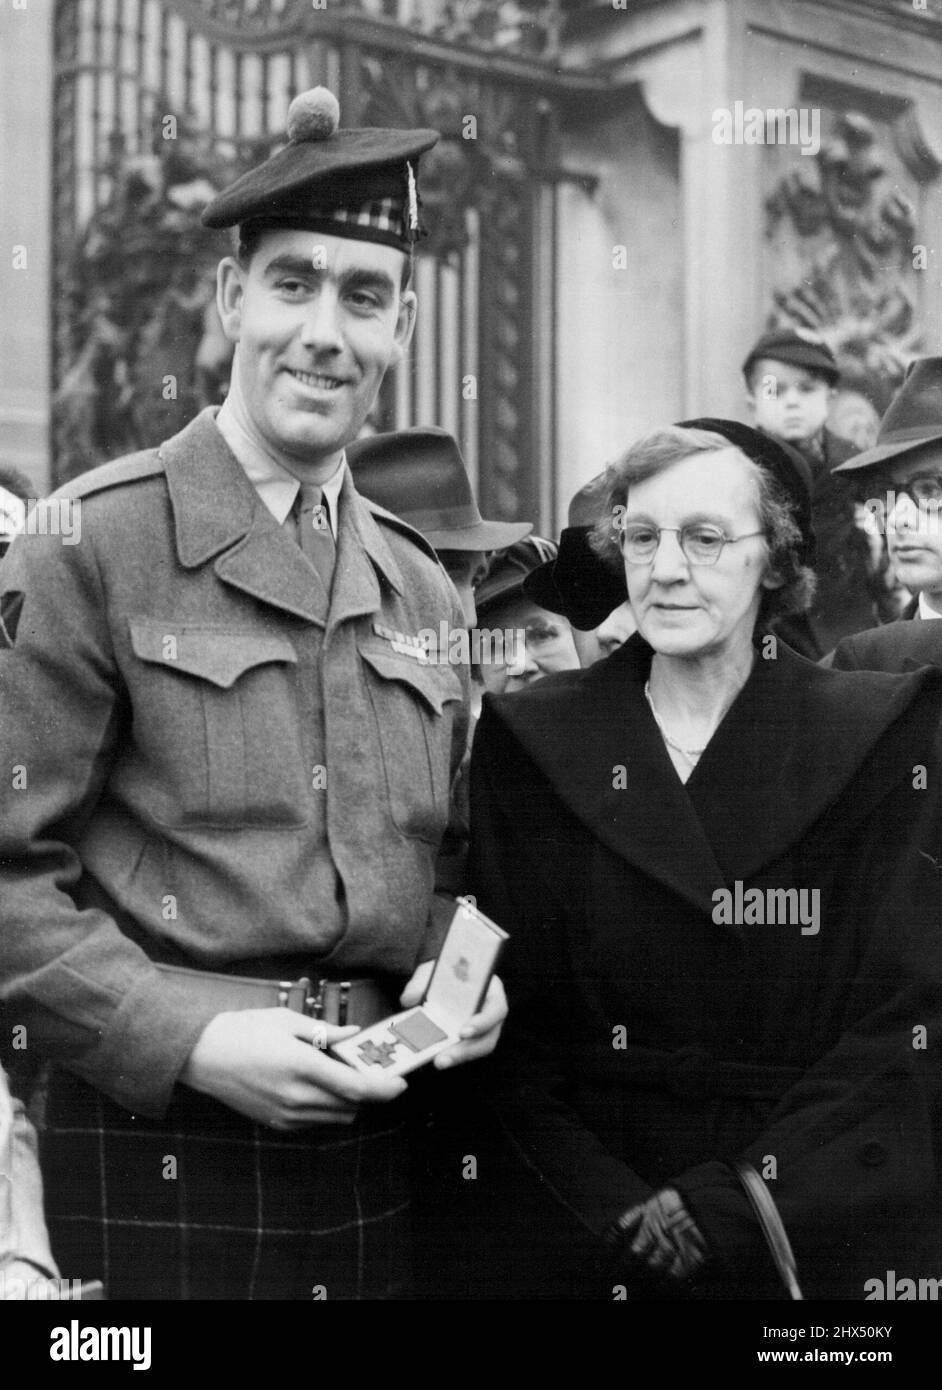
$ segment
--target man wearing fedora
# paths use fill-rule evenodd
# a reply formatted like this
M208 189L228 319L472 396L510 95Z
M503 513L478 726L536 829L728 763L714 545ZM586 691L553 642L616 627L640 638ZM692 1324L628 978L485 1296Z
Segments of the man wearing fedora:
M111 1298L364 1298L408 1295L409 1198L405 1081L358 1074L326 1051L355 1030L420 997L441 932L431 910L435 855L448 817L450 782L466 748L467 670L422 662L416 633L440 622L461 624L461 607L430 546L411 527L357 495L343 454L366 420L385 372L405 354L416 304L408 285L419 220L415 167L438 137L430 130L340 129L336 99L320 88L291 104L286 147L219 195L203 213L208 227L239 227L238 252L219 263L217 301L224 330L235 346L229 397L161 446L90 472L62 491L81 508L81 543L65 546L52 534L18 538L3 564L0 712L8 757L21 772L5 781L0 809L0 982L8 1025L23 1024L31 1048L53 1061L43 1153L52 1246L64 1277L102 1277ZM473 1060L493 1049L506 1008L495 980L480 1011L437 1067Z
M476 623L475 590L487 571L487 555L507 548L530 534L532 524L486 520L481 516L457 441L445 429L417 427L407 430L364 437L350 446L346 454L358 493L404 519L428 541L457 589L468 629Z
M885 414L875 446L845 462L838 471L853 474L860 479L859 491L865 492L872 525L885 535L890 561L903 585L915 595L899 621L845 638L836 647L831 664L842 669L905 670L928 664L942 665L942 625L934 621L942 618L942 357L924 357L911 363L903 382Z

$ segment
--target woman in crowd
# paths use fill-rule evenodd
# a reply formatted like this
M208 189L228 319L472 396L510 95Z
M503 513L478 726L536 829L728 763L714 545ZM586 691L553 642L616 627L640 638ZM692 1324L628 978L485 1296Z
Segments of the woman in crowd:
M813 591L809 473L795 451L734 422L710 420L662 430L640 441L611 470L606 514L596 531L601 563L623 568L638 630L616 653L586 670L553 676L512 697L486 698L472 761L472 887L482 907L512 934L504 965L512 1011L490 1086L493 1105L521 1165L516 1182L528 1229L500 1237L514 1296L691 1297L866 1297L867 1282L893 1269L917 1277L942 1270L942 1211L937 1174L942 1012L942 771L936 749L942 678L929 670L903 676L824 671L766 635L776 617L805 609ZM524 1173L544 1210L535 1222Z

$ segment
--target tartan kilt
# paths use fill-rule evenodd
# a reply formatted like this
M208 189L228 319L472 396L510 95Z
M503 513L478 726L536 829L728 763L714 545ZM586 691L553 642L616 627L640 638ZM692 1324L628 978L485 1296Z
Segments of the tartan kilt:
M349 1126L318 1126L288 1134L264 1128L211 1099L181 1086L163 1120L134 1116L79 1079L57 1068L51 1072L41 1147L47 1218L53 1250L64 1276L103 1280L108 1299L397 1299L411 1294L411 1240L407 1122L400 1102L366 1111Z

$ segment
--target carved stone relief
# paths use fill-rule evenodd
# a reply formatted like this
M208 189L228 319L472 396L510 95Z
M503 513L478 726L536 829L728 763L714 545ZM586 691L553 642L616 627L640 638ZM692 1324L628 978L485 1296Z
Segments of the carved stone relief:
M918 156L922 162L916 170L901 168L903 141L912 138L911 119L899 122L895 152L888 148L873 120L853 110L833 117L831 131L814 159L797 156L766 199L766 239L773 279L769 327L789 323L817 331L828 341L841 365L843 402L838 402L849 433L864 439L871 434L911 359L922 347L916 309L916 266L920 236L913 198L900 185L900 173L910 185L936 177L939 171L923 146ZM915 148L909 149L910 165L918 158Z

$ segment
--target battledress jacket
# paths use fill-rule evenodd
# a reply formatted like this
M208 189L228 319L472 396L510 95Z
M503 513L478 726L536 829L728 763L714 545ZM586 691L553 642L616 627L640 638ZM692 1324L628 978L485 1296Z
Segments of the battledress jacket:
M219 1006L191 976L167 977L153 962L280 979L308 973L402 980L435 949L429 911L436 851L448 817L450 781L466 748L467 675L460 667L422 663L416 644L423 630L463 624L456 594L425 540L398 519L356 494L348 472L340 498L336 568L330 598L293 537L267 510L206 411L165 445L86 473L45 505L53 514L71 500L81 536L29 534L17 538L0 570L0 716L7 766L0 793L0 985L7 1019L26 1026L30 1047L68 1067L131 1111L159 1118L192 1046Z
M613 1276L593 1258L612 1219L668 1183L678 1188L706 1236L713 1256L704 1296L785 1297L732 1164L747 1159L765 1179L793 1243L805 1297L864 1298L868 1278L942 1275L942 1199L938 1179L942 972L942 771L937 743L942 681L935 671L898 675L824 671L778 645L774 661L761 657L685 785L673 768L644 696L652 651L637 634L613 656L585 671L549 677L526 692L485 701L472 757L472 884L482 907L512 934L502 965L511 1012L488 1082L488 1097L522 1165L516 1181L538 1186L557 1224L557 1247L544 1259L514 1258L518 1295L537 1295L546 1269L571 1270L570 1295L612 1296ZM818 893L818 928L807 896L794 908L766 890L792 888Z

